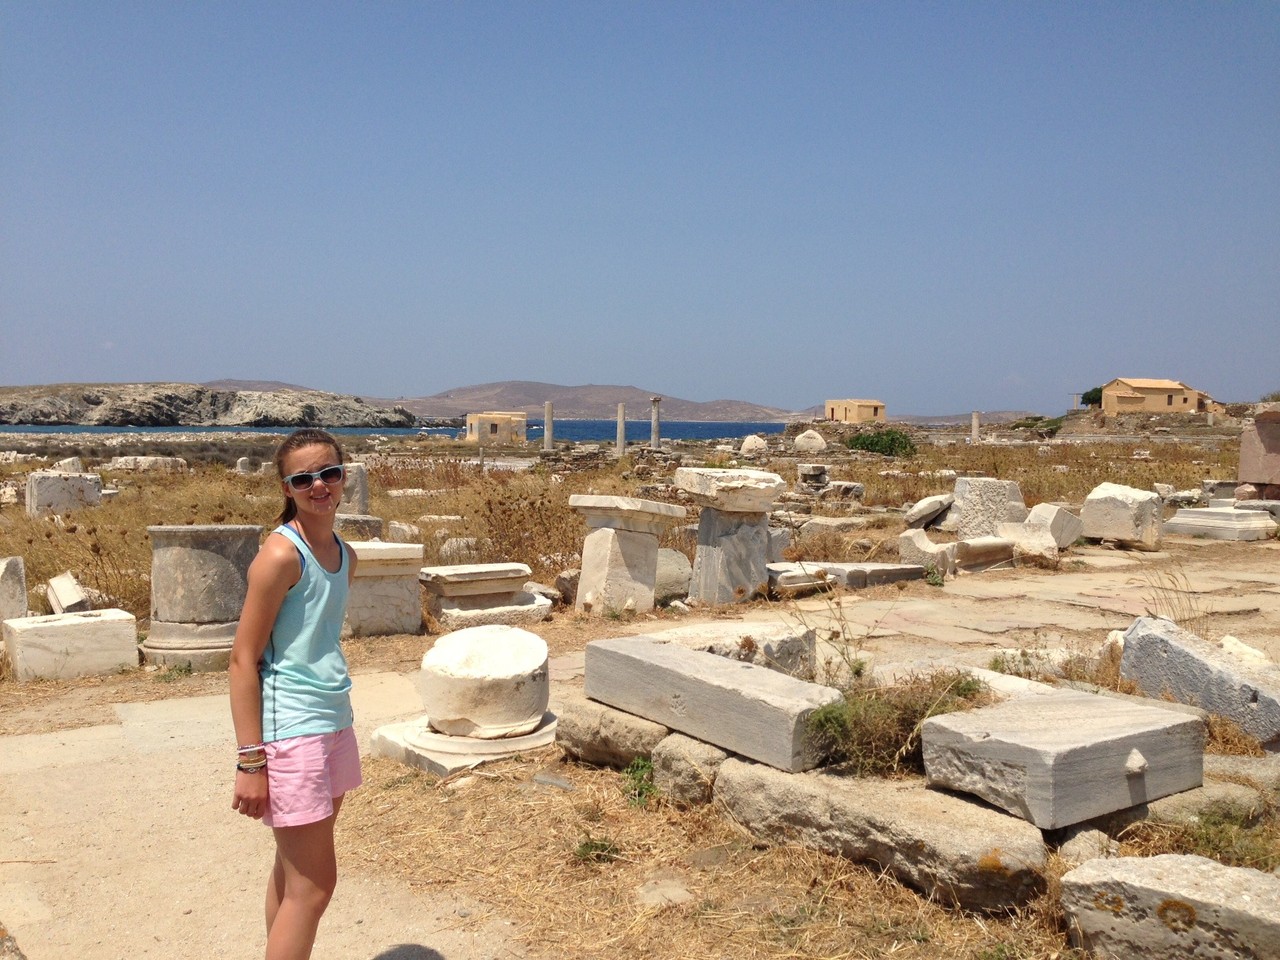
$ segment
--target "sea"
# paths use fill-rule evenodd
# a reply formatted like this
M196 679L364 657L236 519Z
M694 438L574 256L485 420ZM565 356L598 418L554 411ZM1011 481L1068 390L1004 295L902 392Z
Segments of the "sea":
M279 435L289 432L287 427L168 427L41 425L0 425L0 433L25 434L132 434L143 435L242 434L255 433ZM733 421L673 421L660 421L659 431L661 439L680 440L737 440L752 434L768 435L784 433L786 424L781 422ZM553 423L553 439L559 441L616 443L617 421L613 419L555 419ZM380 427L370 428L334 427L328 429L337 435L380 436L391 437L420 436L459 437L463 431L453 427L398 428ZM648 442L651 438L651 420L625 420L626 442ZM527 422L527 438L531 441L541 440L545 426L543 419L532 419Z

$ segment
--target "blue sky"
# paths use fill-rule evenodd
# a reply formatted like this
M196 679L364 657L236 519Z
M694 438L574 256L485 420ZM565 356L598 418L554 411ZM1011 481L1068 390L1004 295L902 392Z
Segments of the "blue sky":
M0 382L274 379L363 396L408 397L502 379L630 385L689 400L739 399L796 410L836 397L877 397L894 415L1008 409L1060 412L1076 393L1118 376L1177 378L1230 402L1280 388L1280 3L1187 3L531 3L114 3L7 0L0 20Z

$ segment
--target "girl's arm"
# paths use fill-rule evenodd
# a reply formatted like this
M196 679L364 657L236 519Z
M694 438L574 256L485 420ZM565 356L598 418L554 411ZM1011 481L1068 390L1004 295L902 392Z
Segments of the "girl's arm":
M232 718L238 745L251 745L262 741L261 694L258 665L285 595L301 574L296 548L284 537L270 536L249 567L246 597L233 643L229 669L229 681ZM264 769L253 773L237 771L233 808L257 820L266 812L267 780Z

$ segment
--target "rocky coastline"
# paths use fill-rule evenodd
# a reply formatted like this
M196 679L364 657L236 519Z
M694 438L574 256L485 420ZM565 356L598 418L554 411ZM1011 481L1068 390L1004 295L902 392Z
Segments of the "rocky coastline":
M0 425L65 426L233 427L415 427L421 423L415 415L401 406L386 408L372 405L361 398L318 391L274 391L218 390L194 384L174 383L145 384L70 384L35 387L0 388Z

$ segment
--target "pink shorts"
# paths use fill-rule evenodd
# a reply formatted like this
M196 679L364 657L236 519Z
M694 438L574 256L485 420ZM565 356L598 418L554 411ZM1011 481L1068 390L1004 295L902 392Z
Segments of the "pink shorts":
M290 827L315 823L333 815L333 800L360 785L362 780L357 740L352 727L333 733L297 736L266 744L268 787L268 809L261 822L270 827Z

